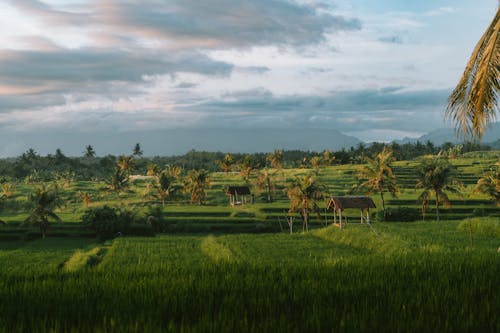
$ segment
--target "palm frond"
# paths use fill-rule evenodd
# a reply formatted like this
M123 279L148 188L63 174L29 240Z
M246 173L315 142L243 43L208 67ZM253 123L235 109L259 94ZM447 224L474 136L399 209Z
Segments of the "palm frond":
M457 86L454 90L449 98L445 117L454 121L456 125L457 132L473 140L477 139L481 139L487 126L494 120L498 109L498 102L500 90L500 6L494 19L478 43L474 50L462 76Z

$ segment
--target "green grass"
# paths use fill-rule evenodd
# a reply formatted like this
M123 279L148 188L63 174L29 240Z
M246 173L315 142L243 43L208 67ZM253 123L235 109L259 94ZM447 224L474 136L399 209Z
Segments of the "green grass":
M497 251L500 237L479 234L471 248L467 234L461 231L460 222L418 223L412 225L395 223L377 224L375 231L361 225L349 225L344 229L329 227L306 234L222 235L195 235L161 236L153 238L120 238L103 245L96 245L84 239L69 241L64 239L11 243L2 247L0 262L3 268L0 272L0 332L37 331L157 332L162 330L185 331L362 331L383 329L387 331L498 331L500 327L497 311L500 306L500 255ZM102 246L107 249L97 263L89 264Z
M302 234L299 218L292 235L280 231L278 220L288 211L289 202L280 183L273 203L265 203L256 194L257 202L253 205L230 207L222 189L229 184L244 184L239 175L214 173L207 206L191 206L183 202L169 202L164 209L169 233L151 237L120 237L105 243L97 242L92 232L78 222L85 209L75 195L78 190L88 191L93 197L92 208L103 205L124 206L144 212L149 204L143 197L145 182L137 182L118 199L115 194L102 192L103 183L77 182L62 190L68 204L58 212L64 222L51 224L47 238L41 241L37 228L23 225L27 209L26 197L32 189L32 185L18 184L15 197L1 203L0 218L8 223L0 228L0 332L147 332L170 331L262 332L393 331L491 331L500 331L498 311L500 307L500 212L486 197L472 193L473 186L483 171L493 164L497 156L486 154L479 161L477 156L454 160L467 186L463 197L452 196L452 207L440 210L442 221L435 223L433 209L429 210L426 221L375 223L370 226L358 224L359 210L346 210L349 222L343 229L324 226L325 218L312 217L312 232ZM418 191L414 190L416 161L396 162L396 172L403 187L397 198L387 198L388 207L404 206L419 212ZM327 185L330 194L342 195L350 192L358 166L344 165L320 169L319 179ZM280 179L293 179L294 175L308 173L306 169L285 169ZM379 208L380 196L373 196Z

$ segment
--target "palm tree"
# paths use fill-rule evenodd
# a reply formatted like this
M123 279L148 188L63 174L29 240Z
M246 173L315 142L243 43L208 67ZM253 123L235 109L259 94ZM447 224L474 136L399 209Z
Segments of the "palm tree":
M290 200L290 207L289 212L292 213L299 211L303 219L303 230L308 231L309 219L310 213L315 212L319 213L318 200L322 199L323 195L323 186L317 183L317 181L309 175L307 175L301 178L297 176L291 185L287 187L286 193Z
M487 195L492 198L496 205L500 207L500 162L497 162L496 166L496 170L493 168L483 174L482 178L478 179L474 192L479 192Z
M140 143L136 143L133 150L133 156L141 157L143 154L143 152L141 148Z
M319 168L321 167L322 161L320 156L314 156L310 159L310 163L314 170L314 174L315 173L317 177L319 173Z
M266 156L266 160L269 161L272 168L278 169L278 170L283 168L283 152L280 150L274 150L274 152Z
M0 196L1 197L9 198L13 196L16 190L15 185L15 184L6 182L8 183L2 183L1 188L2 192Z
M255 186L260 190L264 190L266 192L267 196L267 202L272 202L273 200L273 193L275 192L276 188L276 183L274 180L274 174L273 174L266 168L262 170L260 170L256 180Z
M78 198L84 203L85 208L87 208L91 201L92 200L90 195L88 192L84 191L78 191L77 194Z
M154 187L156 191L156 195L162 202L162 207L164 207L167 198L171 196L176 194L176 192L182 188L178 185L174 184L175 178L171 176L167 171L163 171L159 176Z
M230 153L226 154L223 160L216 160L215 162L220 168L223 172L227 173L231 171L233 171L232 170L234 163L233 157Z
M190 204L197 202L200 206L206 197L206 188L210 186L210 181L209 174L206 170L203 169L199 170L191 170L185 178L184 189L184 193L189 194L190 196Z
M116 193L117 197L119 197L119 194L128 187L128 183L129 179L128 176L125 171L119 168L115 168L115 169L112 175L105 181L108 188Z
M153 176L158 177L161 172L162 171L160 166L157 164L153 163L149 163L147 166L147 171L146 175L149 176Z
M181 176L183 172L183 168L180 166L176 166L170 165L167 167L167 171L170 176L177 180L180 179Z
M250 156L248 155L247 154L239 164L239 168L240 174L243 177L244 181L248 183L252 174L255 170L255 168L252 160Z
M452 206L446 191L459 194L462 185L457 178L457 169L450 163L448 159L439 155L429 158L423 159L417 171L418 176L417 181L416 188L422 188L423 190L419 197L422 202L422 215L425 217L426 210L432 194L435 196L436 220L439 221L439 207L441 203L446 207Z
M135 166L135 160L133 156L120 155L117 161L117 165L119 169L125 172L127 176L128 177Z
M44 239L49 225L49 218L60 222L61 220L54 210L63 206L63 203L56 187L47 187L43 185L34 190L34 192L29 195L29 201L32 207L29 215L25 222L30 222L39 226L42 237Z
M463 135L472 139L481 139L487 126L493 121L498 110L498 100L500 93L500 5L492 22L476 46L461 78L458 84L449 98L447 110L445 114L446 118L450 118L455 122L457 130Z
M356 176L360 182L357 189L363 191L367 194L379 193L381 197L383 214L384 214L384 221L386 218L386 209L385 205L384 192L388 192L392 195L395 196L399 189L396 182L396 177L393 171L391 164L394 160L393 153L389 148L384 147L382 151L373 158L365 157L366 165L361 167L357 175Z
M325 150L323 153L322 159L324 167L325 166L330 166L332 165L334 160L335 160L335 156L333 154L331 150Z
M97 155L96 154L93 147L91 145L87 145L85 148L84 157L89 158L93 158Z

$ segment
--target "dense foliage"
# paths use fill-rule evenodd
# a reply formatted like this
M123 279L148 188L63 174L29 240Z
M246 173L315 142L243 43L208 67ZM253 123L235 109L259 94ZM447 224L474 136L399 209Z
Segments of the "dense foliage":
M156 165L163 168L169 165L181 166L184 170L203 169L210 171L236 171L238 166L244 161L255 169L266 167L281 168L309 167L317 162L321 162L325 165L338 164L363 164L366 156L373 156L379 153L387 146L391 149L396 160L408 160L427 154L435 154L441 151L447 152L454 147L450 142L438 147L430 142L424 143L419 142L400 144L394 142L390 144L378 143L373 143L369 145L361 144L347 150L317 152L294 150L276 151L271 154L262 153L244 154L240 153L230 154L220 152L190 151L183 155L177 156L168 156L142 157L142 150L137 151L134 147L134 155L128 156L124 155L120 156L107 155L102 157L96 157L92 146L87 146L82 157L67 157L58 148L54 154L42 156L31 148L19 157L0 159L0 173L3 178L49 180L53 179L55 174L72 173L78 180L107 179L112 175L118 163L123 171L128 174L147 174L149 166ZM469 143L461 145L460 153L482 150L489 150L489 147Z

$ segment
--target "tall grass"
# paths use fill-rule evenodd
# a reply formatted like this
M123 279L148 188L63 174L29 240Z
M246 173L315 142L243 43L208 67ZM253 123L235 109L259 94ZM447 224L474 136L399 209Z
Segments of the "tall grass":
M99 265L67 270L60 263L68 263L75 253L92 252L93 247L83 243L58 254L54 251L9 249L21 261L16 270L0 270L0 331L11 332L31 331L144 332L171 331L251 331L255 332L284 331L300 332L307 331L496 331L500 330L500 320L497 315L500 304L500 258L496 252L489 251L490 241L478 241L477 250L463 250L426 252L395 229L378 230L389 245L377 250L380 239L368 229L331 230L303 235L164 236L155 238L120 238L114 241ZM32 267L27 257L33 254L42 265ZM5 261L5 256L0 256L5 268L16 266L15 260ZM432 237L427 237L428 247L434 244ZM408 247L413 251L397 251Z

